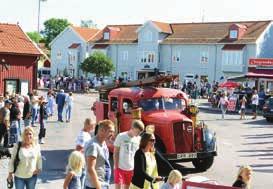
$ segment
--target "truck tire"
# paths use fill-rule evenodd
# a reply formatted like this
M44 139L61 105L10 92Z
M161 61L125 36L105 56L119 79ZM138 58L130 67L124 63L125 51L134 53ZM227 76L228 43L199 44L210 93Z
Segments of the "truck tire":
M211 167L213 163L214 159L214 157L207 157L209 158L200 159L196 159L192 161L192 163L197 170L201 171L205 171Z
M267 122L273 122L273 118L266 117Z

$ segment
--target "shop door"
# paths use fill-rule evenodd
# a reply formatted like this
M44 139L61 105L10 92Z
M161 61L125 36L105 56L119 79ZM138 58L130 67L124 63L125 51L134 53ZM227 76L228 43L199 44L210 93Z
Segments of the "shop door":
M13 94L17 93L19 89L18 86L18 80L14 79L6 79L5 82L5 93Z
M27 81L21 81L20 84L20 91L21 95L27 95L29 92L29 82Z

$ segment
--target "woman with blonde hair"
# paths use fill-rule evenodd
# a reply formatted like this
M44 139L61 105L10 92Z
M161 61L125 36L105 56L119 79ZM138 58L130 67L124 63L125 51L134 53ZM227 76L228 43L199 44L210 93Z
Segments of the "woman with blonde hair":
M22 142L20 142L16 145L15 145L13 149L12 156L9 162L9 172L7 180L11 183L13 183L13 176L14 174L15 188L18 189L24 189L25 187L28 189L35 189L36 184L37 180L37 175L41 172L42 168L42 161L40 147L37 143L34 138L34 130L30 127L26 127L23 132L22 135Z
M85 162L83 154L81 152L74 150L69 157L67 169L67 174L65 180L64 179L63 189L80 189L82 188L80 179Z
M244 189L250 189L250 184L252 172L252 168L250 166L246 165L247 166L241 166L239 169L237 178L235 182L234 182L232 186L234 187L238 187Z
M182 174L177 170L172 170L169 175L168 178L167 182L162 185L160 189L179 189L179 184L182 180Z
M156 189L160 188L158 182L163 181L164 177L159 176L162 171L170 173L169 172L174 169L173 168L169 163L168 161L164 159L162 155L156 150L154 146L155 142L155 135L153 134L154 130L154 126L150 126L152 125L146 127L146 131L141 137L139 148L136 152L134 158L134 167L132 180L130 185L130 189L147 189L151 188Z

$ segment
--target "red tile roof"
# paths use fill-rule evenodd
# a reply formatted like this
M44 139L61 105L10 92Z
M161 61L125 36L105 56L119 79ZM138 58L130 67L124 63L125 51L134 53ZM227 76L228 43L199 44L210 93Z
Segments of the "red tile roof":
M71 26L74 30L75 31L83 38L86 42L93 38L100 30L99 29L89 28L81 27Z
M151 21L164 33L166 33L171 34L172 32L171 25L168 23L159 22L155 21Z
M33 55L38 56L36 55L41 55L41 52L28 37L18 25L14 24L1 24L0 22L0 53L4 53L19 54Z
M167 44L192 44L221 43L238 44L255 43L259 36L264 32L266 28L272 21L258 21L236 22L219 22L197 23L173 23L171 24L153 21L153 23L163 31L170 34L160 43ZM94 38L88 41L95 43L104 43L108 44L123 43L136 43L138 39L137 38L137 29L143 25L113 25L105 27L110 27L121 28L117 35L113 38L109 40L103 40L103 31L100 31ZM241 38L237 40L230 40L228 36L229 36L229 27L234 24L242 25L247 27L247 30Z
M114 43L136 43L137 41L137 35L136 31L141 25L139 24L137 25L110 25L105 27L108 28L119 28L118 34L113 38L110 39L112 40L103 40L103 30L102 30L92 39L88 42L101 43L105 43L109 44Z
M70 49L74 49L79 47L80 45L80 43L75 43L71 44L68 48Z

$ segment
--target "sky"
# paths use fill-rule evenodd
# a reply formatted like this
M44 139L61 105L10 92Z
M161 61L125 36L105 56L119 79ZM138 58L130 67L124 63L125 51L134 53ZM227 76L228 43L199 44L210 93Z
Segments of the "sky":
M108 24L141 24L148 20L167 22L171 23L192 22L202 22L203 19L206 22L222 21L261 20L273 20L273 0L46 0L45 2L41 2L40 23L41 23L40 27L43 28L43 22L48 19L53 18L65 18L74 25L80 25L80 20L92 20L101 28ZM33 31L37 31L38 15L38 4L39 0L0 0L0 23L19 23L25 32Z

